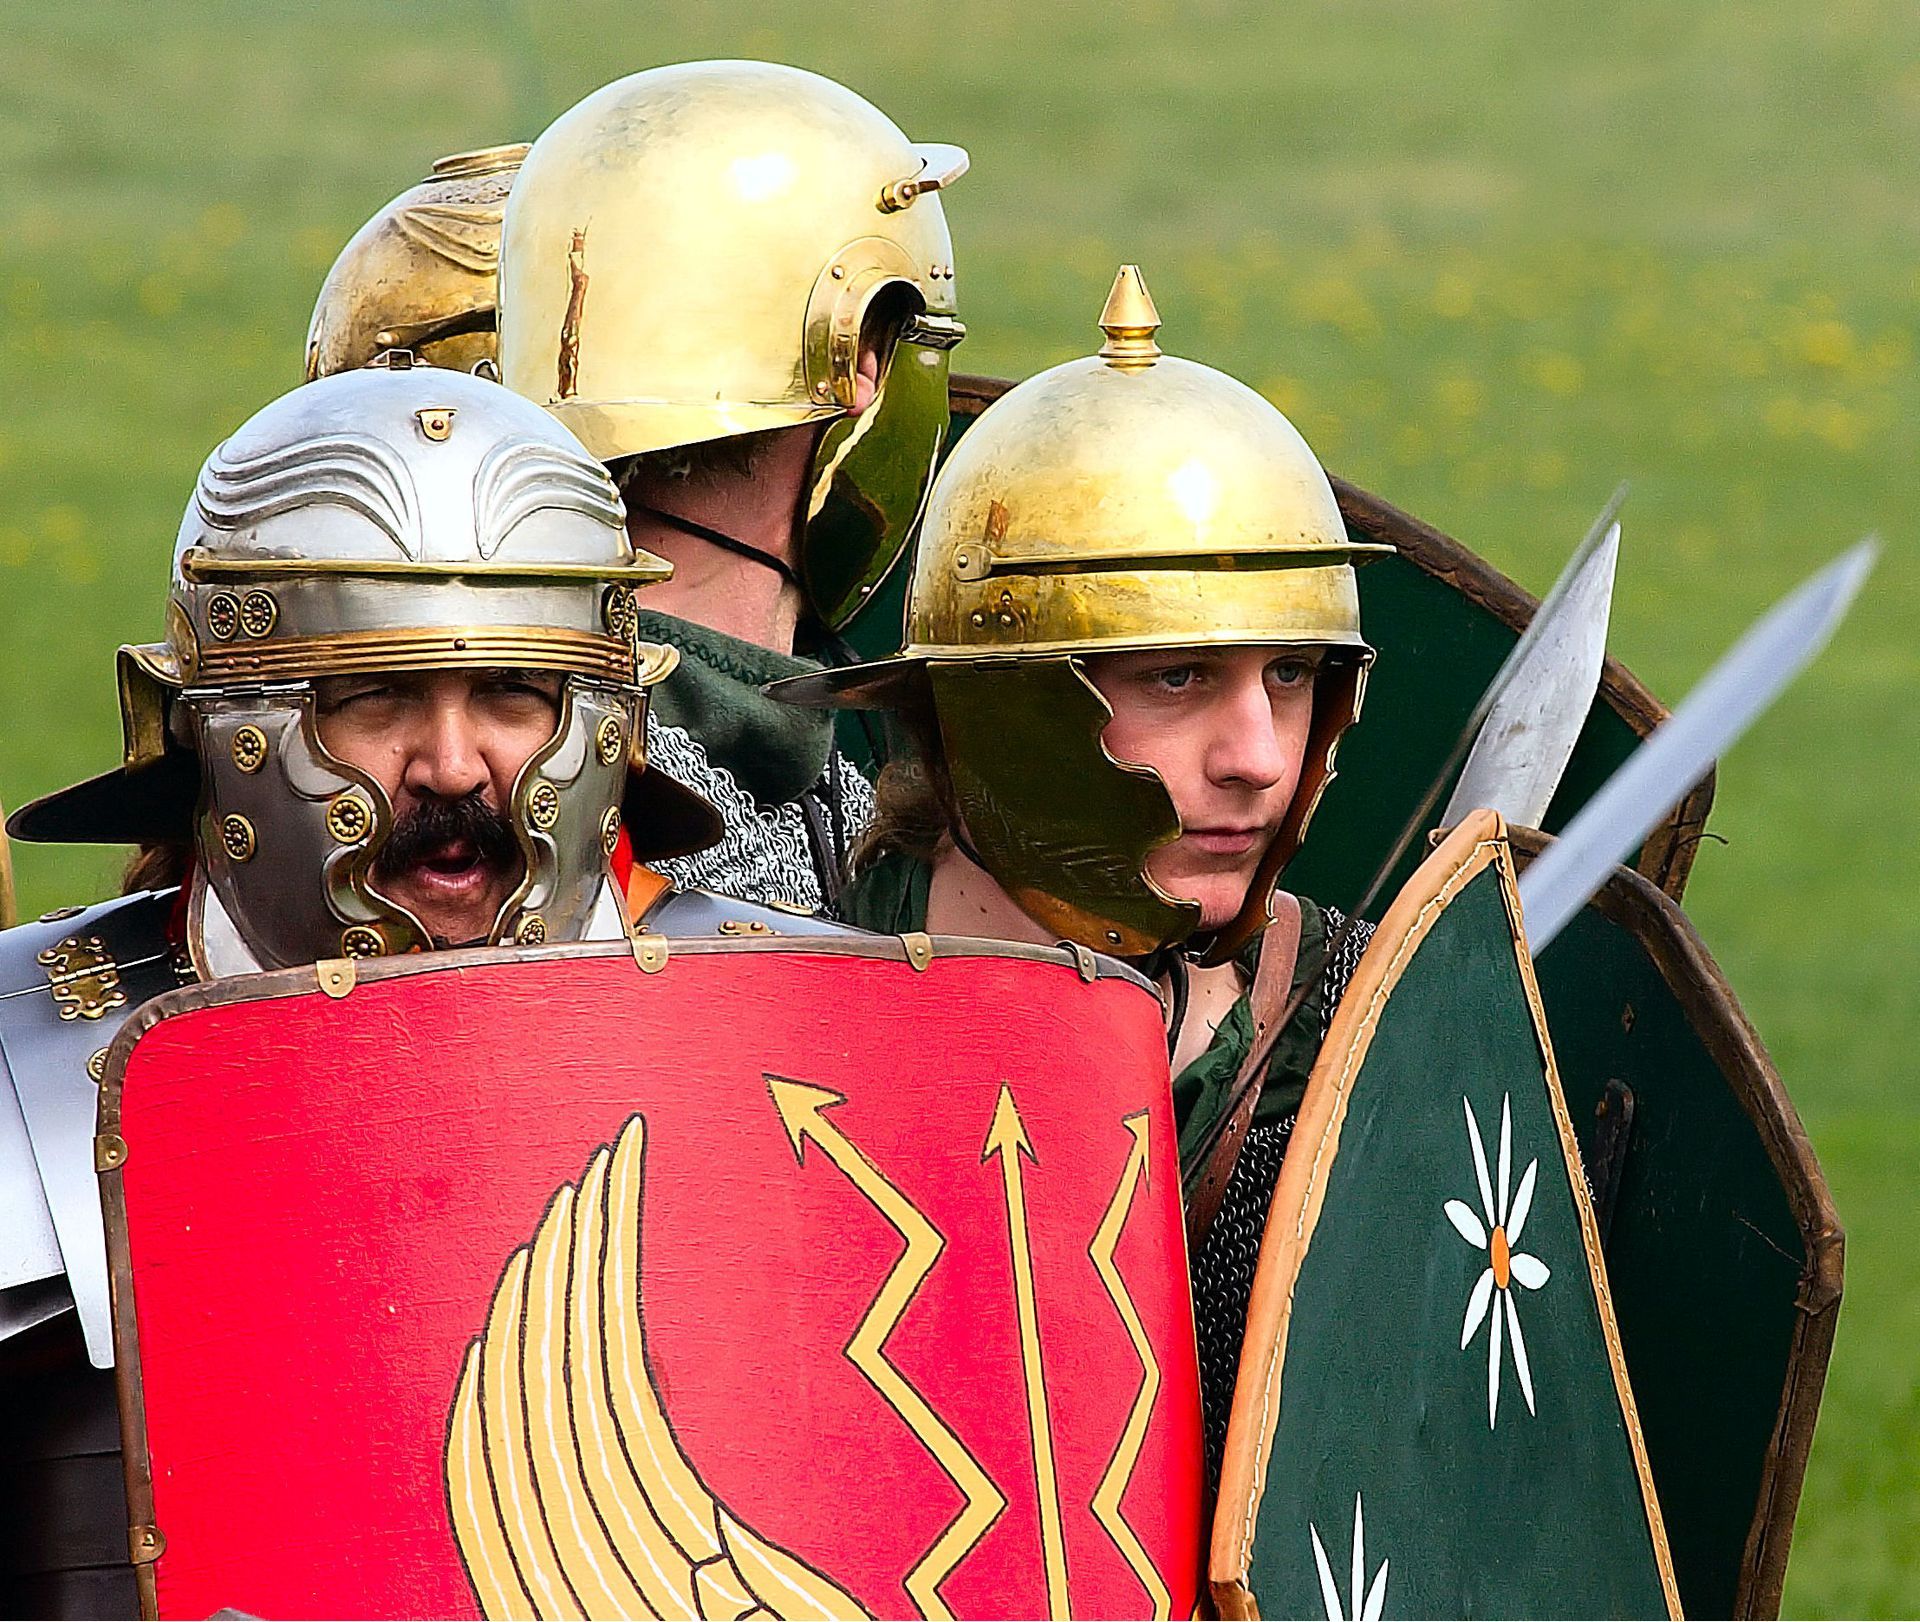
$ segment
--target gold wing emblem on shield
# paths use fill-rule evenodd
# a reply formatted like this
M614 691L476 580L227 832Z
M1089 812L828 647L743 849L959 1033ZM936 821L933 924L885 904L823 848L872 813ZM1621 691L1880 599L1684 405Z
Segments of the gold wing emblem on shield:
M739 1523L705 1488L668 1425L647 1360L639 1292L640 1228L646 1129L636 1114L612 1146L598 1149L579 1184L559 1187L530 1245L513 1253L497 1289L485 1328L468 1353L450 1416L446 1461L448 1504L460 1552L484 1614L490 1618L855 1618L867 1615L854 1599L825 1576Z

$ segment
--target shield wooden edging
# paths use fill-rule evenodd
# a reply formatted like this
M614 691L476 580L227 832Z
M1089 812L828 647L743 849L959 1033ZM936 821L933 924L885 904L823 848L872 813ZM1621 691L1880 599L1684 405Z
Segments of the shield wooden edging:
M1311 1080L1273 1198L1254 1282L1213 1527L1208 1576L1219 1615L1238 1618L1259 1614L1250 1583L1254 1537L1273 1440L1280 1418L1280 1397L1295 1291L1321 1216L1350 1099L1386 1003L1426 935L1469 882L1493 866L1531 1019L1591 1287L1662 1594L1670 1616L1681 1616L1677 1587L1602 1263L1599 1237L1573 1130L1563 1098L1520 917L1517 887L1503 821L1492 812L1477 812L1452 831L1390 907L1337 1013Z

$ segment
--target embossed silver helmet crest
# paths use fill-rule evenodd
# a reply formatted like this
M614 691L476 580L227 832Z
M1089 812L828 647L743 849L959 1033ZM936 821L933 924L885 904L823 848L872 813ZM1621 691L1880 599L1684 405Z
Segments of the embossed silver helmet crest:
M438 369L370 368L311 382L263 408L207 459L175 544L165 643L120 650L126 761L122 771L25 808L14 821L22 838L143 840L181 834L182 742L199 758L194 833L200 856L189 913L189 944L203 973L402 952L432 944L418 919L382 893L374 867L393 826L393 808L378 782L324 749L315 723L314 682L325 677L385 671L520 667L562 674L559 726L519 773L506 810L524 859L524 876L494 918L491 941L537 943L619 928L606 866L624 821L637 859L701 849L719 834L716 814L692 791L644 768L647 690L674 667L674 649L636 640L634 590L668 573L665 562L631 547L618 496L601 466L543 410L492 383ZM127 807L117 824L108 802L117 789Z

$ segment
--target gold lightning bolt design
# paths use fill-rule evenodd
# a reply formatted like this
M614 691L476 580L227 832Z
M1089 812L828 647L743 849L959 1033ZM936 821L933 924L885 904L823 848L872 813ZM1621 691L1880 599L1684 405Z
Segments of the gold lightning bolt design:
M811 1139L901 1236L906 1246L850 1340L846 1354L954 1482L965 1500L959 1513L905 1577L902 1584L925 1618L949 1622L952 1616L938 1588L999 1516L1007 1501L963 1443L884 1354L884 1346L946 1246L942 1234L823 1113L845 1101L844 1094L768 1074L766 1080L799 1162L804 1165L805 1142Z
M1009 1086L1003 1083L982 1154L982 1162L998 1154L1002 1167L1040 1517L1040 1526L1050 1617L1060 1619L1070 1618L1067 1560L1038 1322L1037 1301L1028 1231L1021 1157L1038 1163Z
M1115 1254L1138 1186L1146 1178L1149 1159L1149 1116L1143 1109L1121 1122L1134 1139L1117 1187L1090 1246L1090 1257L1124 1325L1142 1366L1142 1380L1114 1453L1093 1495L1091 1509L1152 1599L1155 1622L1167 1622L1171 1611L1171 1593L1140 1541L1122 1515L1121 1502L1142 1449L1161 1378L1150 1340L1115 1263Z

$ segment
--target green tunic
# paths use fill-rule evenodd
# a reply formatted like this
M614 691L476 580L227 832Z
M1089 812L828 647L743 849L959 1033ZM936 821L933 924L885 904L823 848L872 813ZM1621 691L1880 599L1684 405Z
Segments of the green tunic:
M1314 969L1314 982L1275 1046L1254 1124L1282 1122L1298 1109L1321 1038L1325 986L1317 967L1327 928L1326 915L1317 904L1301 898L1301 938L1291 991L1298 993L1305 968ZM1244 990L1219 1026L1209 1046L1173 1079L1173 1097L1184 1169L1193 1150L1223 1110L1234 1079L1251 1048L1253 1027L1251 1004ZM925 929L931 871L929 862L891 853L863 872L842 894L845 921L881 933L895 934ZM1237 963L1244 984L1250 985L1258 950L1258 937L1241 951Z

